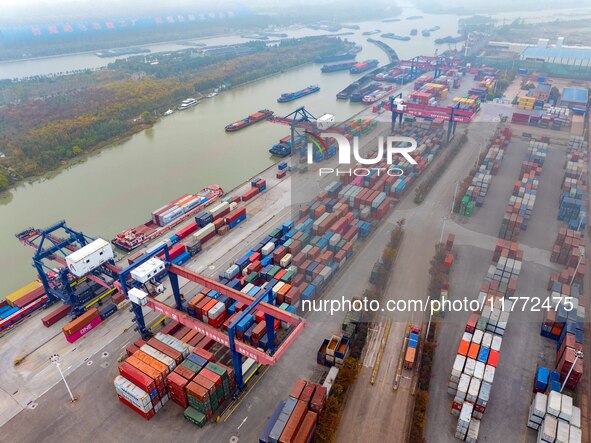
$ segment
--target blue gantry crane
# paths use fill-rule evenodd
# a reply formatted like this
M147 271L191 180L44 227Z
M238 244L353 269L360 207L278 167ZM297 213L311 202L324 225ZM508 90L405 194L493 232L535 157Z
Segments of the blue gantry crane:
M109 290L116 289L113 284L116 280L119 269L111 259L107 261L81 278L74 275L66 264L65 257L96 240L67 226L66 222L62 220L45 229L29 228L15 235L25 245L34 249L33 264L45 289L49 304L59 300L72 306L72 315L75 317L83 313L89 300L95 296L93 292L89 287L84 291L80 291L78 285L85 278Z

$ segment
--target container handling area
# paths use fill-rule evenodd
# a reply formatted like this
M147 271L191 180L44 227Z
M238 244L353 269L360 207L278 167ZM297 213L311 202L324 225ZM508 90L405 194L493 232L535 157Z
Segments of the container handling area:
M440 54L400 58L392 47L435 34L441 28L409 28L402 37L380 22L393 46L369 38L372 49L386 52L388 65L369 53L356 62L354 53L318 55L314 69L320 78L342 79L344 85L330 89L331 98L352 107L346 119L317 113L318 98L328 87L303 78L271 96L274 112L258 104L248 117L218 128L223 136L241 138L262 128L283 129L283 136L270 150L270 165L231 189L197 181L194 190L177 191L146 212L146 222L105 238L92 236L60 219L45 228L29 227L15 234L16 240L31 251L35 280L0 300L0 434L20 442L39 440L45 431L50 441L76 441L89 438L138 441L299 443L320 442L470 442L581 443L590 441L589 296L588 246L590 107L591 81L549 76L518 66L503 70L467 54L484 37L477 31L449 39L465 42L464 52L451 48ZM345 140L356 150L341 164ZM371 36L374 23L351 29ZM225 85L198 100L224 95ZM332 29L330 22L318 22L315 31ZM409 16L417 26L423 16ZM183 118L204 105L183 112Z

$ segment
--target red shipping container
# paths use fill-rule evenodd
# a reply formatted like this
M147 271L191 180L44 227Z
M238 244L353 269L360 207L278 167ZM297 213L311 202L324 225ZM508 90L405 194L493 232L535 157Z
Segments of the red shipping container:
M147 344L159 351L172 358L178 364L182 363L183 357L181 353L169 346L153 337L148 340Z
M118 366L118 370L120 374L128 380L149 394L156 390L156 381L138 369L127 362L123 362Z
M199 229L199 225L195 222L193 222L188 225L176 232L177 237L182 240Z
M133 343L126 348L126 352L128 356L130 356L132 355L140 349L135 345Z
M173 337L174 337L180 340L190 331L190 328L184 325L182 325L183 326L173 334L172 333Z
M299 399L301 394L305 387L306 387L307 383L306 381L300 378L298 378L292 387L289 396L295 399Z
M172 335L173 334L183 325L174 320L172 320L166 325L165 325L161 332L164 334Z
M198 347L193 350L193 353L199 356L200 356L210 362L214 362L214 354L201 347ZM204 337L204 340L208 338Z
M257 188L251 188L251 189L243 194L242 197L241 197L244 202L249 200L253 198L259 192Z
M149 413L145 413L139 409L127 400L121 396L119 395L118 394L118 399L124 404L147 420L150 420L154 415L154 409L150 409Z
M231 223L242 216L246 214L246 208L244 207L240 207L231 212L226 216L225 220L227 224ZM252 189L255 190L256 192L256 189Z
M47 327L51 326L63 318L69 313L71 309L71 305L62 305L41 319L42 323Z
M281 179L285 177L286 175L286 171L284 170L280 171L278 171L276 175L276 178Z
M27 294L20 298L14 301L14 306L21 309L27 305L41 298L45 294L45 290L43 286L39 286L41 287L36 288Z

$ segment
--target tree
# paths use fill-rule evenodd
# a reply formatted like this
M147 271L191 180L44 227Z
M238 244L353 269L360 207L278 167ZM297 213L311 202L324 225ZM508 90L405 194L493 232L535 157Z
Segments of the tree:
M82 149L77 145L76 145L72 147L72 153L75 155L79 155L82 151Z
M0 191L3 191L9 188L9 182L7 177L1 174L0 175Z
M154 123L155 120L153 114L148 111L144 111L141 115L141 118L145 123L150 124Z

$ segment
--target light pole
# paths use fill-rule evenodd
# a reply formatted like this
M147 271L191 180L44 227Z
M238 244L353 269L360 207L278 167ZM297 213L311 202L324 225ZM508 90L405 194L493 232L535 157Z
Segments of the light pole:
M579 358L583 358L584 356L582 351L575 351L575 359L563 383L561 387L560 392L562 392L565 386L568 381L573 370Z
M579 258L574 272L570 282L569 286L572 286L582 260L585 256L585 249L583 246L579 246Z
M577 229L578 232L580 232L582 224L584 223L582 222L586 220L586 214L583 214L583 216L579 222Z
M56 367L57 368L70 396L71 402L75 402L77 400L73 395L63 373L61 369L60 362L61 364L61 359L59 354L54 354L49 357L49 359Z

